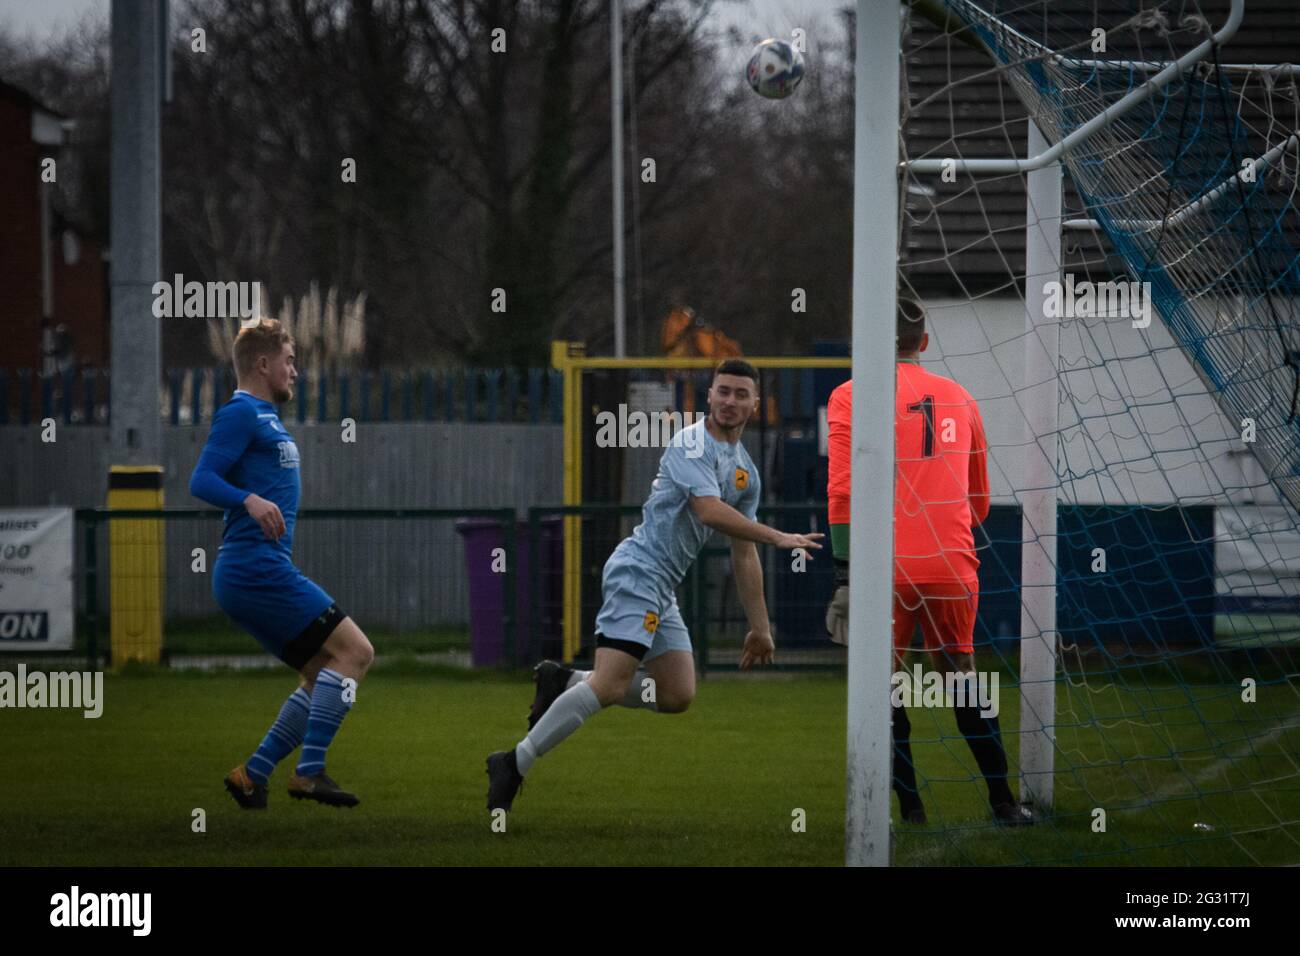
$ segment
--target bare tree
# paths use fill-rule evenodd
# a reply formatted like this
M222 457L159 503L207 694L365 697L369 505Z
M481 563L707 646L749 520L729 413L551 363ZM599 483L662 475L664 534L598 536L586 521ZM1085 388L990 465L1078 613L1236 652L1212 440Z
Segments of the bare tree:
M189 0L174 11L174 101L164 110L164 272L201 280L261 280L278 296L303 297L314 283L366 304L365 362L370 365L451 362L545 365L552 337L586 339L595 352L610 348L610 66L608 0ZM712 0L643 0L628 3L626 29L628 165L627 197L631 314L648 325L643 340L653 348L655 322L672 305L689 305L748 349L801 351L812 334L834 334L847 311L852 88L846 44L822 29L823 52L798 95L775 105L750 94L735 61L746 45L708 31ZM107 23L102 21L75 57L63 48L17 51L20 72L32 91L77 117L89 142L80 184L67 203L107 236ZM202 363L208 352L204 329L169 323L164 340L168 364ZM792 322L789 297L793 287L807 288L811 313ZM492 311L495 289L504 290L506 311ZM344 181L344 161L355 162L355 181ZM642 181L645 162L654 161L653 181ZM203 29L203 51L191 36Z

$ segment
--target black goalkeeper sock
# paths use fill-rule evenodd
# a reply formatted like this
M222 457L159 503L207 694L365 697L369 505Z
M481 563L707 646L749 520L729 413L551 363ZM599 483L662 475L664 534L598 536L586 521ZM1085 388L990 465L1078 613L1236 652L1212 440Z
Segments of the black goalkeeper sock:
M978 703L954 707L957 724L963 734L988 786L990 805L1015 802L1007 781L1008 763L1002 741L998 717L981 717Z
M905 817L912 811L923 807L918 792L910 744L910 723L905 706L899 705L893 708L892 734L893 742L893 787L899 798L901 814Z

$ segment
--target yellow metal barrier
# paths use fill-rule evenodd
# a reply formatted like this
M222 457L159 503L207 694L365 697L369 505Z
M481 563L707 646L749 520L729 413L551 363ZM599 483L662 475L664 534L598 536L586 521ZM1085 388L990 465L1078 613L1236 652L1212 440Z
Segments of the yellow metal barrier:
M162 519L109 519L110 571L111 658L114 669L129 661L157 663L161 660L163 627L164 531ZM163 469L159 466L111 466L107 506L111 509L159 509L163 507Z

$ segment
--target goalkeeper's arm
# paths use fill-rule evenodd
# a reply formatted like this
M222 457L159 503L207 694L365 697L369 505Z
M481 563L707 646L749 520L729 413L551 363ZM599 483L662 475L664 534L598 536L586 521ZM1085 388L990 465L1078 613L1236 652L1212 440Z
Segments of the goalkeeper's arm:
M849 531L851 479L850 469L851 455L851 383L846 383L833 391L827 407L828 442L828 514L835 570L836 592L827 610L826 626L834 642L847 644Z

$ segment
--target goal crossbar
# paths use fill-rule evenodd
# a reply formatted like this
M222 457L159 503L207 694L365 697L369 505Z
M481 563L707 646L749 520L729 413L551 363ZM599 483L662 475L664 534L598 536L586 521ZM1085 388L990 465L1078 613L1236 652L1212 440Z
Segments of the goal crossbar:
M1140 105L1176 79L1187 69L1210 55L1216 46L1224 44L1237 32L1244 15L1244 0L1231 0L1231 10L1223 27L1183 56L1167 64L1162 70L1139 87L1109 106L1053 145L1035 155L1024 158L988 158L968 159L957 157L914 159L899 164L913 172L933 174L954 170L976 174L1004 174L1037 170L1056 162L1062 156ZM1032 41L1023 41L1040 47Z

